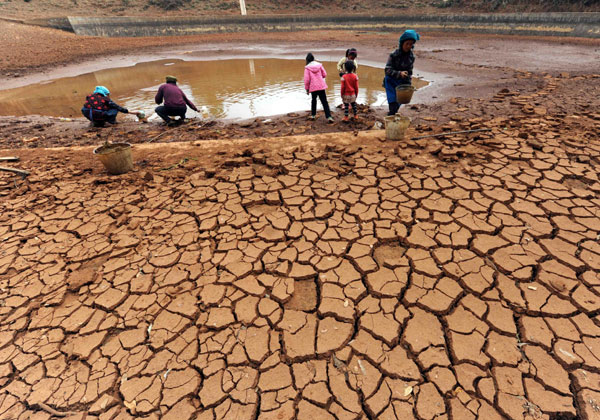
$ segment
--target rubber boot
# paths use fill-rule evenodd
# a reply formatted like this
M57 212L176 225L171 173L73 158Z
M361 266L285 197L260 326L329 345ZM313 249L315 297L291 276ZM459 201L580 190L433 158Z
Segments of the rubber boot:
M393 102L389 103L389 111L388 116L390 116L395 115L398 111L400 107L400 104L397 102Z

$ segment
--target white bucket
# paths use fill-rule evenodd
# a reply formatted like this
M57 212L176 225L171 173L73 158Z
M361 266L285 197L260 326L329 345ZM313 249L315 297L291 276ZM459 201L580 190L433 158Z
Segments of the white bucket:
M411 121L409 117L397 115L391 116L385 116L385 122L386 138L390 140L400 140L404 138L406 130L409 126Z

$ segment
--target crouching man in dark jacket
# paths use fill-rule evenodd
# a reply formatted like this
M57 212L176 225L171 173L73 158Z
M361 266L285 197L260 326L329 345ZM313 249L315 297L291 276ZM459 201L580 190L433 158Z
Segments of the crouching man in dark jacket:
M399 39L399 48L389 55L385 68L385 72L384 85L389 106L389 111L388 115L395 115L401 106L396 99L396 87L400 85L410 85L413 71L413 67L415 59L413 52L414 44L420 39L420 35L415 30L406 30Z
M159 105L164 102L164 104L155 108L155 112L169 125L176 125L175 121L171 120L170 116L179 116L180 120L179 123L183 123L188 106L195 111L198 112L198 110L194 104L188 99L183 91L176 85L177 79L173 76L166 76L166 82L160 86L155 97L155 102Z
M96 86L94 92L86 97L86 101L81 110L83 115L97 127L103 127L106 121L111 124L116 124L116 117L119 112L128 113L129 111L125 108L121 107L111 100L109 90L103 86Z

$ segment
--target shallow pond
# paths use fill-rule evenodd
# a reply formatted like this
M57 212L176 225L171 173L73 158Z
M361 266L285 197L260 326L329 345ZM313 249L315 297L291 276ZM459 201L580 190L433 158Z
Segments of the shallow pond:
M111 92L111 98L118 104L131 110L143 110L150 116L155 108L154 95L168 73L177 76L179 85L191 101L195 103L203 118L242 119L260 116L269 116L310 109L310 98L305 94L303 82L304 60L262 58L258 59L232 59L208 61L165 60L140 63L133 66L101 70L72 77L67 77L7 90L0 91L0 115L12 115L17 116L34 114L64 117L81 117L80 110L87 94L91 93L96 85L105 85ZM386 104L385 92L382 86L383 69L364 65L359 61L358 73L360 86L357 102L377 106ZM340 79L336 69L336 63L325 62L327 77L329 103L336 105L341 104L340 89ZM418 88L428 85L425 81L413 77L413 84ZM187 117L198 116L196 112L188 110Z

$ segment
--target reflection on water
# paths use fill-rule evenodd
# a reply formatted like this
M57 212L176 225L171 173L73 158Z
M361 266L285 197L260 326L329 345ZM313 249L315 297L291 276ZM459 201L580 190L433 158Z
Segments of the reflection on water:
M144 110L149 116L155 108L154 95L167 74L178 76L178 84L199 109L203 118L245 118L274 115L310 109L310 100L304 91L303 80L304 60L262 59L229 59L231 60L198 61L165 60L138 64L130 67L108 69L73 77L64 78L0 92L0 115L24 115L35 114L68 117L78 117L86 95L90 94L96 85L104 85L110 89L112 99L120 105L132 110ZM357 102L378 106L386 103L385 94L382 84L383 70L361 64L358 70L360 90ZM340 80L334 63L324 63L327 72L328 96L330 103L341 104L340 89ZM413 83L418 87L425 86L426 82L414 79ZM188 110L188 116L199 115L192 110Z

